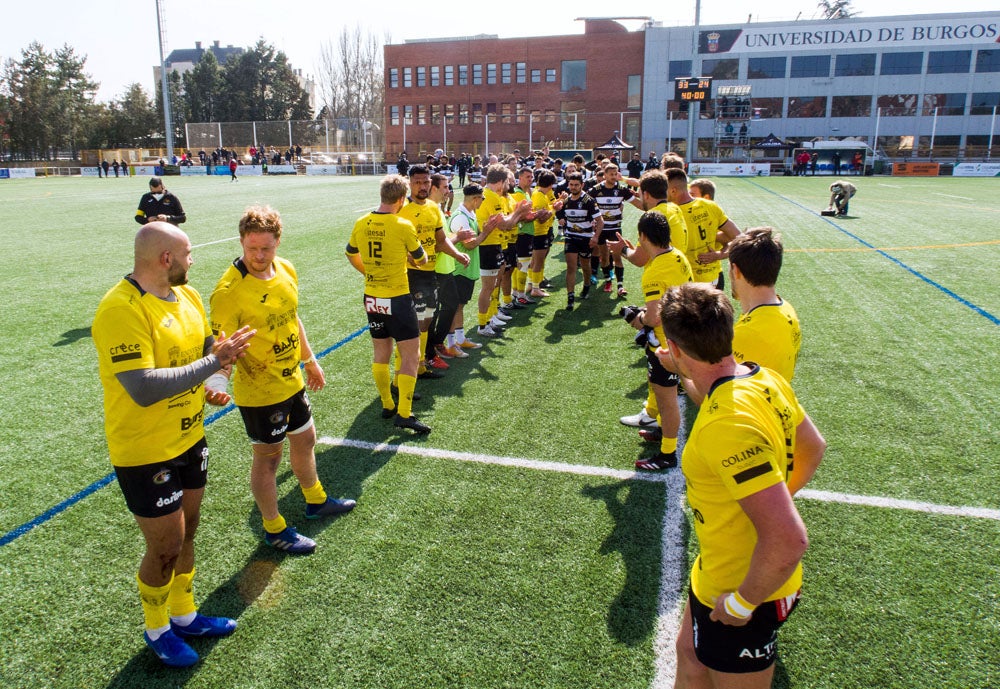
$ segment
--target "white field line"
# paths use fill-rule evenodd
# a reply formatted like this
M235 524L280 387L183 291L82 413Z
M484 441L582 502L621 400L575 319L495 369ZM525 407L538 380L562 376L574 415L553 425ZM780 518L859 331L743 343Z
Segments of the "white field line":
M373 211L375 207L370 206L365 208L352 211L350 212L355 213L367 213Z
M653 643L655 671L651 689L667 689L673 686L676 673L676 658L674 648L684 607L685 555L682 533L684 502L684 479L680 470L656 474L585 465L579 465L411 446L363 441L323 436L317 440L318 444L354 448L376 452L386 452L520 468L525 468L579 475L664 483L666 504L661 535L661 577L659 590L657 630ZM971 507L959 507L905 500L803 489L795 497L804 499L883 508L908 510L934 514L1000 520L1000 510Z
M953 195L935 192L932 193L935 195L950 198L974 201L975 199L968 197Z
M195 245L192 246L192 249L195 249L211 245L238 240L239 240L239 235L222 239L213 241Z
M878 182L877 185L880 186L894 188L902 188L902 185L896 185Z

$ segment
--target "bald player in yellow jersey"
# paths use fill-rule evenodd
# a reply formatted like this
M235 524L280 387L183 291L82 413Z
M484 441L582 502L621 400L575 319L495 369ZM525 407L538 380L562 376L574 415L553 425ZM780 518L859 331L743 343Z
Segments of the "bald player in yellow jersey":
M104 415L109 454L127 506L144 537L145 549L136 578L145 622L144 640L166 666L189 667L200 658L182 637L227 635L236 629L236 620L201 615L195 606L192 585L194 574L194 543L208 472L208 450L204 434L204 402L220 406L229 402L229 394L207 391L203 383L209 376L237 361L246 351L256 331L246 327L215 340L212 334L199 293L187 284L192 258L191 244L186 234L171 224L155 220L141 227L134 240L134 270L104 295L94 317L92 332L104 394Z
M407 180L399 175L388 175L380 182L380 205L376 210L363 216L356 222L346 248L348 260L365 278L363 301L374 349L372 371L383 409L382 418L393 418L395 427L409 428L419 434L429 433L432 429L412 416L412 404L420 355L419 329L408 280L407 264L425 265L428 260L426 251L418 239L413 224L397 215L406 200ZM399 396L398 407L392 396L392 381L390 369L394 340L398 346L401 364L396 383Z
M708 394L689 433L682 460L688 502L697 518L693 521L700 551L691 569L691 587L677 641L677 686L770 688L777 654L777 632L796 606L801 594L802 557L808 545L807 531L791 497L813 477L825 451L826 443L782 376L755 364L739 364L732 354L733 316L731 303L721 291L702 283L691 283L670 289L662 301L660 315L666 340L656 353L665 367L676 370Z

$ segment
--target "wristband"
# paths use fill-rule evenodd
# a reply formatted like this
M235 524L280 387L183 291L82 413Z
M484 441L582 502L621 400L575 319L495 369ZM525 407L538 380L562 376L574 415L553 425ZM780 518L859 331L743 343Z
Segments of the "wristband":
M750 617L756 607L747 601L735 590L724 599L724 607L727 613L733 617L740 619L745 619Z
M314 362L315 360L315 356L311 355L308 359L304 360L303 359L300 363L304 366Z

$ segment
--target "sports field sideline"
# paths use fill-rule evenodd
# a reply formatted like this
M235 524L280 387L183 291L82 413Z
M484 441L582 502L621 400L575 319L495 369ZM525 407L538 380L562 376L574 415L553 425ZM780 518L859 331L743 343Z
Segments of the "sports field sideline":
M617 418L637 411L645 394L644 364L617 312L622 303L599 292L567 315L564 290L518 317L508 337L455 364L442 381L420 381L416 413L435 429L426 439L399 435L379 417L357 275L342 254L353 220L377 201L377 179L296 178L167 178L167 186L184 201L195 257L191 281L205 297L239 249L235 224L246 204L265 201L282 212L287 232L279 253L295 263L301 282L303 320L327 374L327 389L312 396L319 435L319 475L332 494L357 498L357 511L334 521L305 523L298 487L287 468L279 473L282 513L320 546L311 558L286 558L265 546L247 483L249 450L237 413L210 416L211 475L199 538L197 598L207 613L237 616L241 626L230 639L196 645L204 660L188 672L164 670L143 645L134 581L140 537L109 474L90 322L102 293L131 268L133 213L147 180L39 179L0 183L0 223L8 240L2 295L4 449L0 461L0 685L12 687L286 686L375 687L670 687L676 616L693 549L680 472L638 477L630 469L644 445ZM830 178L719 179L718 201L740 227L771 224L783 233L787 255L778 288L800 313L804 343L793 387L830 444L825 462L797 503L810 532L804 601L783 631L776 687L990 687L1000 685L1000 523L997 365L1000 306L1000 202L995 180L862 178L848 219L820 218ZM561 253L555 250L545 272L562 286ZM639 269L625 269L629 290L638 293ZM634 239L635 212L625 224Z

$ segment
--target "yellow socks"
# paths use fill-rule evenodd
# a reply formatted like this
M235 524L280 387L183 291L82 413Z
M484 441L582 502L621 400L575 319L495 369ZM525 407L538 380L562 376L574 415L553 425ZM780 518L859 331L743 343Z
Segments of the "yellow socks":
M324 504L327 500L327 495L322 485L321 481L317 480L317 482L312 486L308 488L300 487L307 503L312 504Z
M380 363L372 363L372 372L381 402L384 409L394 409L394 404L391 394L391 376L388 364Z
M417 378L404 374L400 374L397 378L397 385L399 389L399 400L397 412L402 418L409 418L412 414L412 400Z
M661 440L661 444L660 448L662 453L667 454L671 453L676 452L678 443L678 439L676 437L670 438L663 436Z
M175 573L170 587L167 603L171 619L184 618L195 614L197 610L194 602L192 581L195 572L193 568L189 573ZM185 621L190 623L190 619Z
M164 628L169 628L169 618L167 604L168 597L170 593L173 579L165 585L156 587L145 584L137 574L136 578L140 595L146 630L166 631Z
M287 528L287 524L284 518L279 514L274 520L264 519L262 520L265 531L272 534L276 534L282 532Z

